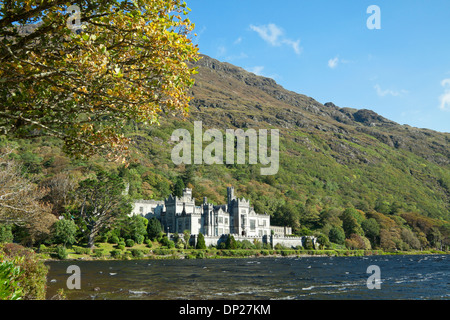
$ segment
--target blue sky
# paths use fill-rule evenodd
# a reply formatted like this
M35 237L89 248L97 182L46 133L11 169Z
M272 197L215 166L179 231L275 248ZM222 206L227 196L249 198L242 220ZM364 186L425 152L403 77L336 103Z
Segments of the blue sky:
M196 24L194 42L200 47L200 52L216 59L234 64L254 73L272 78L285 88L311 97L322 103L332 102L341 107L362 108L370 109L398 123L450 133L450 0L444 0L398 0L392 1L372 0L288 0L275 1L259 0L185 0L191 10L188 17ZM367 22L374 12L366 13L371 4L380 8L380 29L368 29Z

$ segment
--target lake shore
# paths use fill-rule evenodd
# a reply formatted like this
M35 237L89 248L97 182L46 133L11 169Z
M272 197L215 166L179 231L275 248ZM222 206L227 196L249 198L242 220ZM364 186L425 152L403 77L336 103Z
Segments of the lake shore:
M49 254L39 254L40 259L44 261L104 261L127 260L152 260L171 259L175 260L194 259L219 259L242 258L271 258L300 257L327 257L356 256L395 255L436 255L449 254L450 252L435 250L413 251L394 251L390 252L381 250L344 250L340 249L330 250L305 250L283 249L281 250L253 249L170 249L158 248L154 250L147 249L129 248L113 255L109 254L105 254L101 251L92 250L92 254L79 254L70 252L67 257L63 259L57 258Z

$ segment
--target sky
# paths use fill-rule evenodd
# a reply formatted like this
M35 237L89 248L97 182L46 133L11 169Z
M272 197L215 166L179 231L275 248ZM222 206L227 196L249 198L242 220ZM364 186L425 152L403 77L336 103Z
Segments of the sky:
M191 11L187 17L195 24L193 40L199 47L200 52L218 60L236 65L256 74L272 78L286 89L309 96L322 103L331 102L340 107L372 110L397 123L444 132L450 132L450 0L397 0L393 1L375 0L282 0L276 1L258 0L185 0Z

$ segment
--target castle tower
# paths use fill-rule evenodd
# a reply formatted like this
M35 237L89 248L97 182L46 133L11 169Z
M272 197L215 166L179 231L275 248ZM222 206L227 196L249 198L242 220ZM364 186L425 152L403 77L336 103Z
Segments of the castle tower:
M231 207L231 203L234 199L235 201L234 191L234 187L227 187L227 199L228 207Z

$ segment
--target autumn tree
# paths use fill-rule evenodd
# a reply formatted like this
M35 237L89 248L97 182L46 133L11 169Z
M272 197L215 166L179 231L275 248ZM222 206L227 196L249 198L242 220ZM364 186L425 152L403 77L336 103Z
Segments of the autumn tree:
M11 149L0 150L0 224L11 225L15 225L25 229L27 233L23 241L32 243L45 238L50 234L50 229L56 219L51 213L51 206L41 202L48 191L39 187L24 176L18 163L9 157L14 151Z
M79 213L77 217L80 221L81 227L83 229L88 240L88 246L93 248L95 238L103 228L110 228L117 219L122 217L131 212L131 204L128 198L123 194L125 187L122 178L115 174L103 171L99 171L94 178L89 178L80 182L76 192L80 206Z
M0 8L0 133L23 138L46 135L56 136L64 141L65 151L72 155L89 156L96 152L102 152L114 159L121 158L128 148L130 140L122 135L121 129L127 121L155 124L162 113L187 115L189 98L187 91L193 84L191 76L195 71L187 63L198 58L197 47L193 45L190 35L194 26L187 17L189 10L181 0L76 0L71 2L60 0L1 0Z
M69 173L60 172L41 184L48 189L48 193L46 198L53 206L53 214L60 215L65 212L65 208L73 202L73 192L76 187L76 182L72 175L67 174Z

